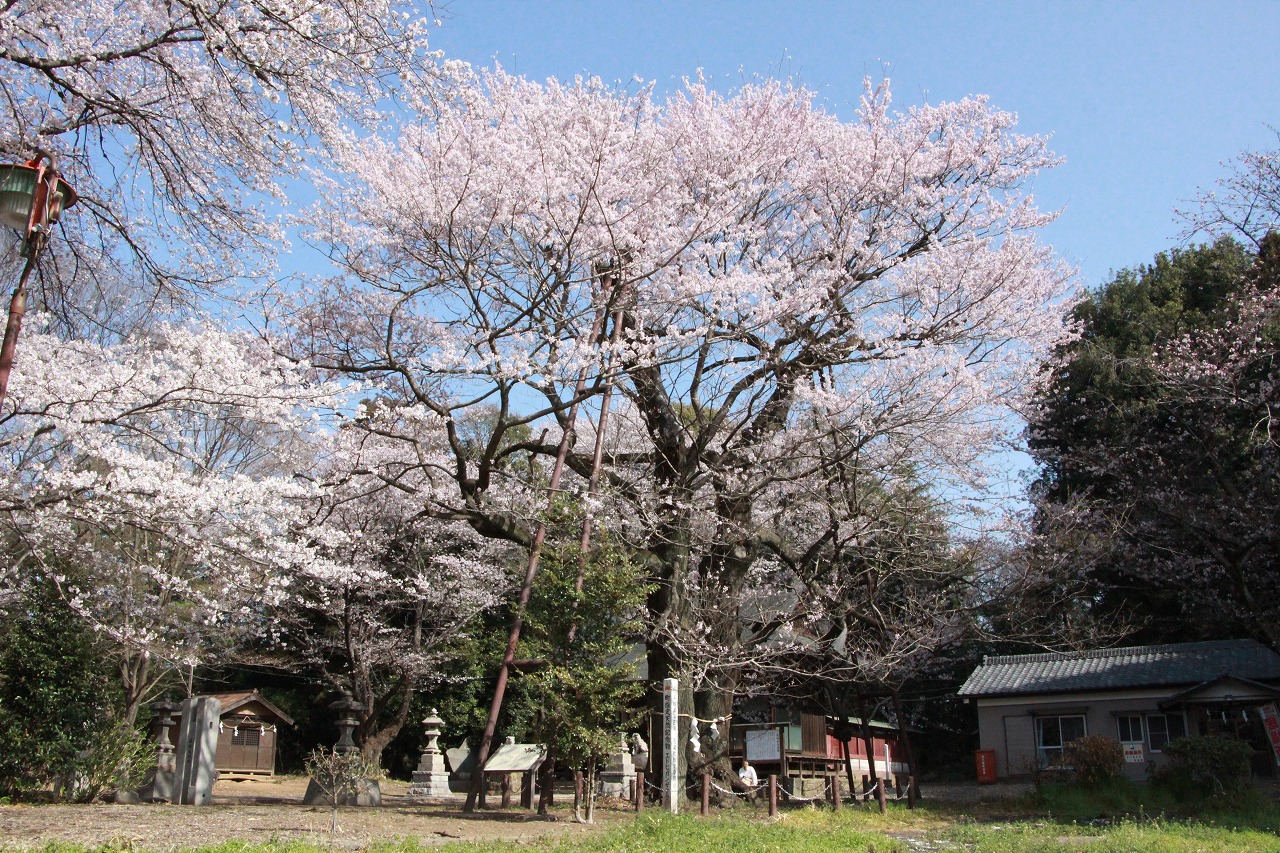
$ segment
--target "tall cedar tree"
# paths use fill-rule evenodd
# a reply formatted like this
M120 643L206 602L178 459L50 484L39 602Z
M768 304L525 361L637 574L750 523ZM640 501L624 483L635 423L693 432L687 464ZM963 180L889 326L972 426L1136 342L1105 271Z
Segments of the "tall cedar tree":
M1138 642L1165 642L1252 635L1276 644L1266 627L1277 600L1275 584L1268 580L1278 544L1266 518L1276 499L1275 443L1259 425L1270 417L1275 376L1273 323L1243 321L1276 287L1273 265L1266 262L1279 239L1272 236L1257 256L1230 239L1158 256L1151 265L1123 271L1074 310L1083 334L1058 352L1029 431L1030 446L1044 473L1037 486L1039 535L1052 538L1065 517L1088 537L1089 564L1079 568L1094 615L1139 620ZM1261 393L1222 395L1219 386L1226 380L1259 388ZM1245 356L1240 349L1243 335L1251 336Z

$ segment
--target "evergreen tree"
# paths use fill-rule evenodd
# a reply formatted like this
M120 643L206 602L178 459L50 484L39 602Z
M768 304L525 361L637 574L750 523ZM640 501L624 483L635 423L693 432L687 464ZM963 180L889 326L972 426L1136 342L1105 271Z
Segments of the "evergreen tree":
M0 794L16 797L43 787L76 767L78 754L91 746L107 727L114 714L111 706L112 682L104 662L107 657L95 636L63 601L55 584L49 578L36 578L26 587L0 623Z

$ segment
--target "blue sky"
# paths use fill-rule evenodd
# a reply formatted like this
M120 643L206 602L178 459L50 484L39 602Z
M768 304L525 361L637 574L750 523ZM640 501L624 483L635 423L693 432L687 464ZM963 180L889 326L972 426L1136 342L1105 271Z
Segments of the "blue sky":
M896 106L952 100L972 94L988 94L996 107L1019 113L1022 132L1052 135L1052 148L1067 161L1038 179L1034 188L1042 207L1064 211L1044 238L1080 270L1083 283L1096 287L1115 269L1149 261L1155 253L1178 244L1179 225L1171 211L1224 173L1222 164L1242 150L1278 147L1274 127L1280 127L1280 2L896 2L729 0L454 0L438 8L443 26L434 32L433 46L477 66L500 62L507 70L535 78L584 74L626 82L636 75L667 89L701 69L713 85L726 91L749 76L791 77L816 90L828 109L851 118L864 76L891 77Z

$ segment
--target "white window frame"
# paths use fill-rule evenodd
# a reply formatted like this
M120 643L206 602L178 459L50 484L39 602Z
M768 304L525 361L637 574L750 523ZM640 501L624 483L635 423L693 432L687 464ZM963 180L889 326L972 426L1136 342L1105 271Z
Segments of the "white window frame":
M1185 737L1187 732L1186 718L1184 712L1174 712L1172 713L1149 713L1144 715L1144 725L1146 737L1146 745L1148 750L1153 753L1162 753L1162 749L1155 746L1151 738L1150 720L1155 717L1161 718L1164 722L1164 740L1161 747L1178 737ZM1170 735L1168 721L1175 718L1181 721L1182 729L1182 734L1175 737Z
M1037 715L1033 726L1037 757L1042 767L1060 767L1065 766L1062 759L1063 751L1067 743L1076 738L1064 739L1062 732L1062 721L1069 719L1079 719L1081 731L1079 737L1088 736L1087 718L1083 712L1074 714L1044 715ZM1043 732L1045 724L1050 722L1057 726L1059 743L1055 746L1043 746ZM1056 752L1056 762L1052 761L1050 756Z
M1117 714L1117 739L1122 743L1146 743L1146 715L1142 712L1134 712ZM1136 737L1125 737L1120 725L1123 720L1137 721ZM1131 730L1130 735L1136 733Z

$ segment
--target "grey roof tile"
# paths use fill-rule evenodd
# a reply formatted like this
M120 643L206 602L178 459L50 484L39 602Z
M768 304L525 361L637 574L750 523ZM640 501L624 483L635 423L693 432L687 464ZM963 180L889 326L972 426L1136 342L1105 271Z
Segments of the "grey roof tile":
M1094 651L986 657L960 689L959 696L984 696L1074 692L1199 684L1226 674L1263 682L1280 680L1280 655L1252 639L1128 647Z

